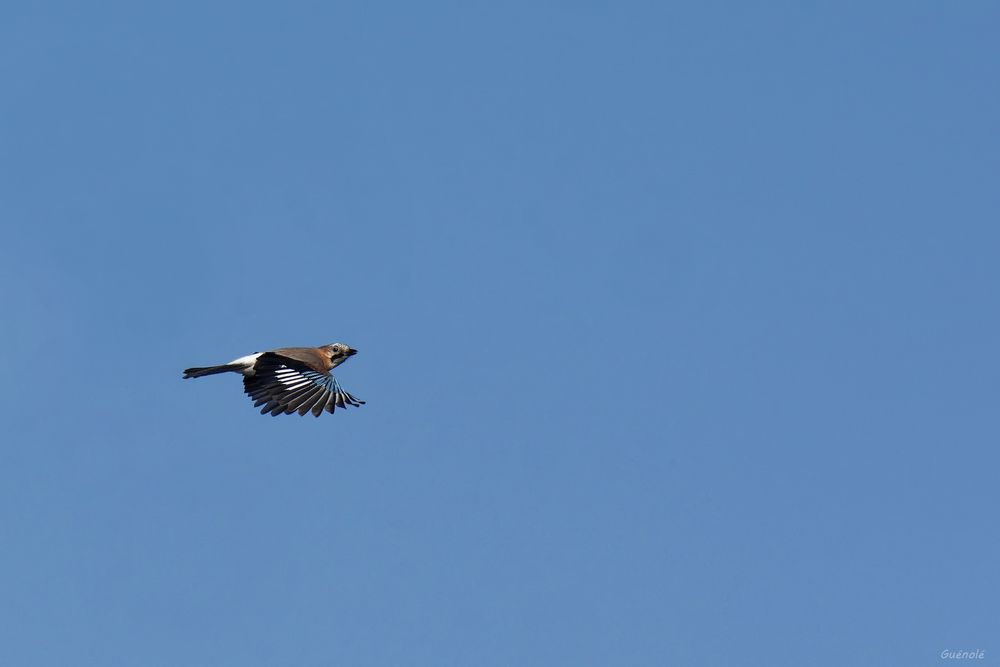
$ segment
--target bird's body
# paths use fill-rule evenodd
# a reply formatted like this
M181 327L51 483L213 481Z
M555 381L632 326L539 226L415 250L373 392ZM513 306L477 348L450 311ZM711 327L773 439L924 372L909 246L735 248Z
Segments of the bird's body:
M191 368L184 370L184 379L229 372L237 372L243 374L245 391L255 402L255 407L262 407L261 414L269 413L273 416L297 412L301 416L311 411L317 418L324 410L333 413L337 407L343 408L349 405L357 407L364 403L342 389L330 371L358 352L341 342L316 348L282 348L244 356L223 365Z

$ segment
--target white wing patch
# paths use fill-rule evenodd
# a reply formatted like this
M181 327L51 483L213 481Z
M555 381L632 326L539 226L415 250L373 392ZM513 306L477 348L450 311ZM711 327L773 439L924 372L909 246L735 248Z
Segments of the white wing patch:
M276 379L290 389L310 382L310 380L297 371L287 367L283 367L274 372Z

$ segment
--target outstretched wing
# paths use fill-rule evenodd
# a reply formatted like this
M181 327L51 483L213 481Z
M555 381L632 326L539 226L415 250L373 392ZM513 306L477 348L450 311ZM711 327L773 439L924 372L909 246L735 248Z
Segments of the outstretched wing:
M332 374L320 372L297 360L269 352L261 355L254 364L254 374L244 377L245 392L254 402L255 407L262 407L261 414L269 413L273 416L297 412L302 416L311 411L317 418L324 410L333 413L337 407L344 408L348 405L357 407L365 403L343 390Z

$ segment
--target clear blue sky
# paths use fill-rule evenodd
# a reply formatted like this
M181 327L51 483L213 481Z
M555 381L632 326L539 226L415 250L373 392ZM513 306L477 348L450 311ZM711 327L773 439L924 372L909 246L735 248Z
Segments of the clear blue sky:
M1000 448L997 290L1000 285L1000 6L988 1L839 3L491 2L241 3L25 2L0 14L0 292L7 380L0 385L0 664L21 666L516 665L937 665L943 649L985 649L988 665L1000 661ZM336 342L361 350L336 375L367 406L319 418L258 416L234 375L182 381L181 370L275 347Z

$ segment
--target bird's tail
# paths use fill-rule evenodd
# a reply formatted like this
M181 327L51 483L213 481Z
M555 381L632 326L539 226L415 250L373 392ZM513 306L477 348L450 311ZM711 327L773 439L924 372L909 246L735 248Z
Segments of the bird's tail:
M219 366L203 367L197 367L184 370L183 379L200 377L210 375L232 371L238 371L242 369L244 365L236 364L228 364Z

